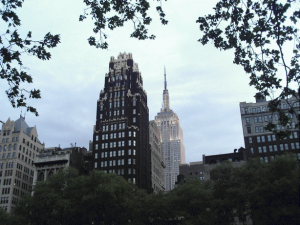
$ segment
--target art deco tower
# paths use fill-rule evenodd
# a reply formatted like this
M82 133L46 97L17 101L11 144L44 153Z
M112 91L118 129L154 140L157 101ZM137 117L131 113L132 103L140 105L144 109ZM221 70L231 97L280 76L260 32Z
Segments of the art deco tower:
M97 102L97 112L96 125L94 126L93 147L94 168L101 170L107 173L116 173L122 176L127 180L134 183L140 188L145 189L150 193L151 187L151 154L149 146L149 113L147 105L147 97L146 93L143 89L143 80L138 68L138 64L133 62L132 54L120 53L117 59L111 57L109 65L109 73L105 75L105 84L104 89L100 91L100 96Z
M165 190L168 191L174 188L175 183L177 180L177 175L179 175L179 165L185 163L185 149L183 141L183 134L177 114L173 112L170 108L169 93L167 89L166 72L164 74L165 79L163 95L163 106L161 110L154 119L158 125L160 129L161 148L162 150L163 160L166 166L165 171Z

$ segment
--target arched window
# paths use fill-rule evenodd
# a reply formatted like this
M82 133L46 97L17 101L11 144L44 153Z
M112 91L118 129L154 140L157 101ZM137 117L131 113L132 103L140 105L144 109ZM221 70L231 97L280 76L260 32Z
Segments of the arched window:
M14 144L14 148L12 149L16 150L17 148L17 144Z
M53 175L53 171L51 170L48 174L48 178Z
M7 149L7 146L5 144L3 152L4 151L8 150Z
M12 149L12 145L9 145L9 151L13 150Z
M39 173L37 181L44 181L44 172L40 172L40 175Z

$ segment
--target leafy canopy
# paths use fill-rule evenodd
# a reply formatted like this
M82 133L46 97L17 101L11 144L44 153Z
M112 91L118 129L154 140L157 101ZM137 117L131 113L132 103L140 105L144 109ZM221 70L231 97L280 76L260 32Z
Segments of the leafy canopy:
M203 17L199 17L196 22L200 24L200 30L203 31L203 35L198 41L205 45L211 40L216 48L223 50L234 49L234 63L243 67L245 72L250 75L250 85L255 87L258 91L255 97L269 96L272 100L269 106L270 110L274 112L278 112L281 118L278 124L290 129L294 129L293 118L298 114L294 109L299 99L300 75L299 55L300 43L298 32L300 13L299 4L300 0L287 0L283 1L273 0L220 0L214 8L214 13ZM285 114L280 107L281 101L285 101L289 106L289 112L292 117ZM272 131L277 131L275 125L271 123L265 128ZM291 96L295 97L297 101L290 101ZM279 95L275 97L276 91L279 91ZM291 49L288 44L292 45Z

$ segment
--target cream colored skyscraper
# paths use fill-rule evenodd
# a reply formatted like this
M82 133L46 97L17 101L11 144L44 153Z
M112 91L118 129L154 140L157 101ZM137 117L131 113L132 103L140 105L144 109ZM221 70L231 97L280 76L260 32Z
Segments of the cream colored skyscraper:
M177 180L177 176L179 173L179 165L185 163L185 149L183 141L183 134L177 114L173 112L170 108L169 95L167 88L166 75L165 71L165 87L163 93L163 106L161 110L155 118L155 121L159 127L160 131L160 137L163 160L166 166L165 171L165 190L168 191L174 188L175 183Z

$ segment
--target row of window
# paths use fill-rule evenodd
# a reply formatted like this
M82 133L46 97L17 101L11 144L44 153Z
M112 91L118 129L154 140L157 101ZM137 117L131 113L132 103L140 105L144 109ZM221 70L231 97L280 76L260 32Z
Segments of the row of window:
M102 140L108 140L110 136L110 139L116 139L117 137L120 138L124 138L125 136L125 132L118 132L120 133L111 133L110 135L108 134L103 134L102 136ZM131 137L132 133L131 131L128 131L128 137ZM99 139L99 135L96 135L96 141L100 140ZM133 135L133 137L136 137L136 133L134 130ZM118 137L117 135L118 134Z
M108 148L108 144L109 144L109 148L124 147L125 145L125 141L118 141L118 142L102 143L101 145L101 149L106 149ZM135 140L131 141L133 140L128 140L128 146L136 146L136 142ZM95 150L99 150L99 145L97 144L95 144Z
M252 113L257 113L269 111L268 107L267 106L264 106L260 107L256 107L248 108L244 108L245 114L246 114L250 113L250 109L252 109ZM288 109L292 107L299 107L299 102L297 101L298 102L284 103L283 102L282 106L280 105L277 107L284 109Z
M267 163L271 160L274 160L275 158L275 156L263 156L265 157L260 157L261 160ZM299 160L300 158L300 153L297 153L297 156L296 156Z
M264 142L266 142L266 137L267 139L267 141L276 141L276 136L274 133L273 135L259 136L256 137L257 141L257 143ZM298 132L292 132L289 137L289 139L298 138ZM252 137L249 137L248 139L249 143L253 143L253 141Z
M117 130L118 124L111 124L111 130ZM102 128L103 131L109 131L109 125L103 125ZM125 129L125 123L119 123L119 129Z
M124 159L120 159L118 160L102 161L100 165L102 167L100 168L111 166L109 167L116 166L120 166L125 165L125 161ZM136 159L132 159L130 157L127 161L127 165L132 165L130 164L135 165L136 163ZM99 163L95 162L94 167L97 168L98 168L98 164Z
M8 145L9 146L5 145L3 147L3 151L8 151L6 150L11 151L12 149L15 150L17 149L17 144L11 145L12 144ZM2 151L2 147L0 144L0 153Z
M289 150L292 149L290 150L298 149L300 148L299 143L300 142L296 142L294 143L290 143L290 148L288 143L283 144L279 144L279 149L277 145L261 146L260 145L257 149L259 154L260 153L266 153L268 152L267 150L267 146L270 153L271 152L275 152L279 150L283 151L285 150ZM250 149L250 150L252 154L254 154L254 150L252 146Z
M6 168L14 168L14 162L7 162L6 164ZM0 169L3 169L4 167L4 163L0 163Z

